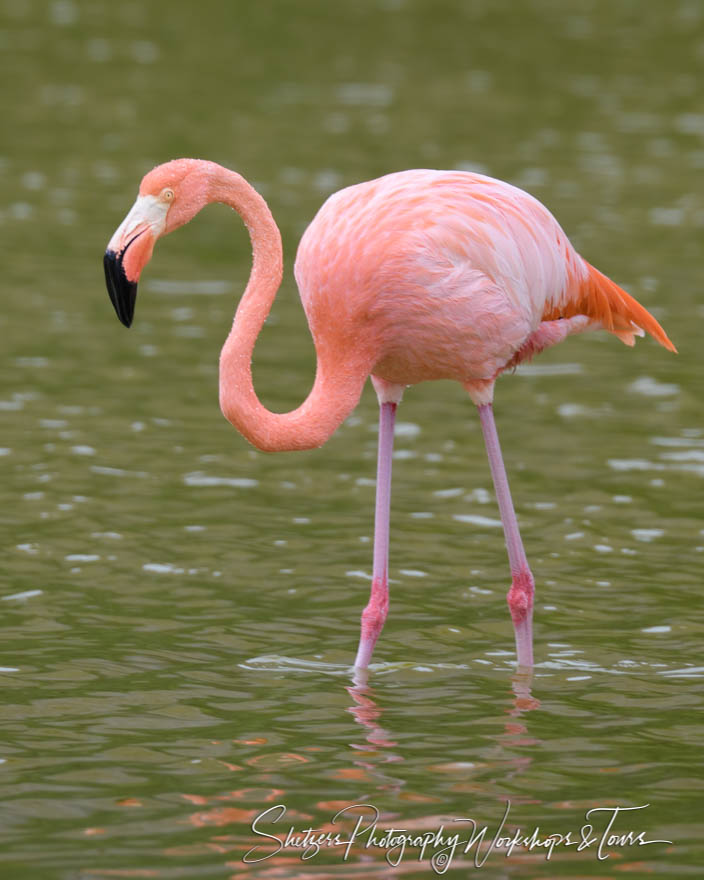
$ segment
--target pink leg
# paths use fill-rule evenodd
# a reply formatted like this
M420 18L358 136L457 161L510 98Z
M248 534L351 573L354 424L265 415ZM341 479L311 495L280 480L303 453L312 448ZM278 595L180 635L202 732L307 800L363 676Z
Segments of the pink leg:
M355 666L359 668L366 668L370 662L374 647L387 617L389 600L388 589L388 557L391 479L394 426L397 404L393 402L381 402L380 407L374 541L374 549L371 594L369 602L362 614L360 641Z
M521 539L502 456L491 403L478 405L478 410L505 535L512 577L512 584L507 597L509 607L514 626L518 666L533 666L532 633L532 620L534 585L534 579L529 567Z

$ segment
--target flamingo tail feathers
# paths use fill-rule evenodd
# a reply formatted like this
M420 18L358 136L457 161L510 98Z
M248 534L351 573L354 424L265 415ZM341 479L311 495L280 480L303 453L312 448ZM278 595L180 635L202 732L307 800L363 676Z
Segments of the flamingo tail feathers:
M586 262L588 273L578 286L576 293L560 306L550 308L543 317L544 321L581 315L586 315L630 346L634 345L636 336L643 336L646 332L664 347L673 352L678 351L658 322L642 305L610 279Z

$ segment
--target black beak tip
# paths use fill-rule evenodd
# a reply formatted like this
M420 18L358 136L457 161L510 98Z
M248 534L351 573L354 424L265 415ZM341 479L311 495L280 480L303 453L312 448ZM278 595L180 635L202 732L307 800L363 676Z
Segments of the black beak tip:
M121 256L115 252L107 249L104 256L104 267L107 290L118 317L122 324L129 328L133 322L137 290L137 283L131 281L126 277L122 263Z

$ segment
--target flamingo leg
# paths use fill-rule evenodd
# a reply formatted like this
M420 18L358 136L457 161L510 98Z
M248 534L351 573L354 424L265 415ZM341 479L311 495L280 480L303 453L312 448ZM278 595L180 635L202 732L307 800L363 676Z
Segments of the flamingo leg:
M522 542L502 456L491 403L478 405L479 416L488 456L507 547L512 578L512 583L507 599L514 627L518 665L528 667L533 666L532 633L532 622L534 583Z
M355 662L356 668L366 668L369 664L377 640L383 628L387 616L389 600L388 581L388 560L390 503L393 442L395 418L397 402L380 402L377 472L372 583L370 599L362 614L360 642Z

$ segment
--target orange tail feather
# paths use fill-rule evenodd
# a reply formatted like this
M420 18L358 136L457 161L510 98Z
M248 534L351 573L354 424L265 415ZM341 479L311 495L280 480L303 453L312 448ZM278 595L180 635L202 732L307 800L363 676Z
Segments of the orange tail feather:
M643 335L643 331L648 333L665 348L673 352L677 350L656 319L628 293L587 262L588 276L579 286L576 296L572 296L562 306L551 308L549 315L544 316L542 320L552 320L559 317L571 317L575 315L585 315L601 323L604 328L618 336L625 344L633 345L635 341L634 337Z

